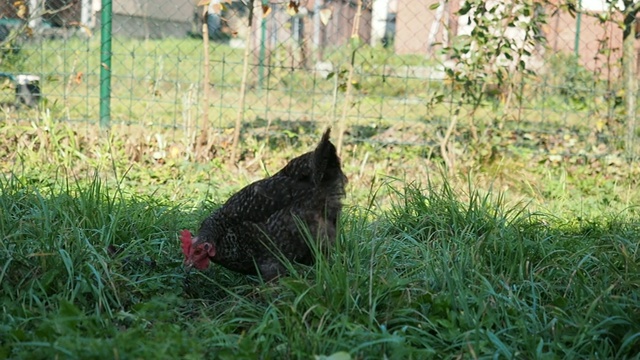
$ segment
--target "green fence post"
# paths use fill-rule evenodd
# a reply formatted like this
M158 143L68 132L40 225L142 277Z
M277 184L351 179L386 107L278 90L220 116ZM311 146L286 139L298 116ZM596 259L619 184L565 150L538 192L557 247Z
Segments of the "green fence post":
M259 54L258 84L258 88L262 89L264 78L264 71L266 51L266 17L263 10L261 21L261 26L260 30L261 32L261 36ZM262 0L262 6L268 6L268 0Z
M100 86L100 126L106 128L110 125L111 75L112 38L112 0L102 0L101 21L101 53Z

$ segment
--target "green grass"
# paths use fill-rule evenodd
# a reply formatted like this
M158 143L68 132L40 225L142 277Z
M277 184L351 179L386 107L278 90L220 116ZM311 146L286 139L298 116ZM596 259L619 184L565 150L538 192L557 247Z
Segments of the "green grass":
M113 123L136 124L144 126L190 128L201 118L203 90L202 43L200 39L139 40L117 37L113 40L111 116ZM593 129L595 123L604 119L613 124L622 118L619 94L614 94L619 84L600 81L569 57L551 54L546 61L546 67L538 76L525 80L522 90L519 83L512 95L510 106L505 106L506 93L486 93L481 106L473 115L463 115L464 122L493 125L496 121L507 123L511 128L533 123L536 128L576 127L583 129ZM460 83L425 79L408 71L408 67L437 68L433 61L417 55L396 55L391 49L364 47L358 48L354 61L356 86L347 115L348 124L364 122L385 125L398 123L435 122L450 118L452 112L470 113L470 104L458 105L459 96L466 91ZM87 38L72 37L62 40L35 40L25 43L16 60L0 62L0 70L39 74L42 78L41 86L47 100L44 107L55 121L97 122L99 104L100 44L99 33ZM334 122L342 113L344 95L340 91L334 101L334 87L347 81L336 76L329 80L314 75L312 63L307 70L292 66L290 49L281 46L271 52L263 83L259 84L257 60L252 58L245 107L247 123L262 118L295 120L309 118L324 122ZM243 51L223 44L212 44L210 74L211 92L209 118L215 128L225 128L234 122L238 110ZM325 48L325 58L334 64L336 73L346 69L352 58L349 47ZM17 112L0 109L5 119L39 118L42 114L22 110ZM0 102L12 103L14 91L8 87L0 92Z
M238 164L229 164L231 125L237 110L242 51L221 44L212 48L211 148L197 154L195 125L201 121L201 41L194 39L114 40L112 126L108 133L85 121L98 118L99 38L28 42L17 61L1 63L7 72L39 72L48 101L38 110L3 108L0 135L0 358L218 358L229 359L330 357L334 359L515 358L521 359L636 358L640 348L639 249L640 227L639 168L622 157L619 95L567 57L551 56L548 71L518 90L509 109L493 94L473 114L470 105L455 105L461 84L435 83L407 75L405 66L433 66L421 56L394 56L389 49L360 48L355 58L358 85L347 115L348 136L341 156L349 182L340 238L333 253L310 268L292 266L292 274L271 285L218 268L188 274L183 271L177 235L182 228L195 229L211 210L241 186L278 170L287 160L313 146L319 133L342 111L342 94L333 102L334 80L320 80L301 70L291 71L286 49L276 49L263 89L257 89L257 77L251 75ZM443 165L438 143L454 111L459 111L459 126L452 138L457 167L446 178L436 175ZM326 57L343 68L351 58L346 48L327 50ZM13 89L4 87L0 102L11 102ZM445 93L444 103L429 105L434 96Z
M0 180L0 286L0 358L219 358L223 359L302 358L346 352L353 359L378 358L418 359L431 358L634 358L640 350L640 219L630 211L586 219L529 212L527 205L508 206L499 194L482 195L472 189L460 193L445 183L420 187L395 181L372 188L367 201L347 206L335 250L311 267L292 266L293 274L269 285L215 266L206 272L183 272L177 232L183 228L194 229L214 206L203 193L188 203L123 191L117 186L108 186L98 177L76 181L61 173L46 185L13 175ZM391 191L392 205L382 210L376 193Z

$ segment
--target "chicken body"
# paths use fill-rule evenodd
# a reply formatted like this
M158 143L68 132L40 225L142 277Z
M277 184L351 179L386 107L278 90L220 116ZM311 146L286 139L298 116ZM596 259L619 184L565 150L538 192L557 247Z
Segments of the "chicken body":
M248 185L229 198L226 203L203 221L186 260L187 265L200 264L199 269L207 266L210 260L231 270L245 274L255 274L259 271L263 278L270 280L285 271L280 259L284 257L291 261L309 265L314 261L313 253L306 240L301 225L306 226L320 249L327 250L335 240L338 217L341 210L347 180L342 170L335 146L329 140L330 130L327 130L315 150L293 159L282 169L272 176Z

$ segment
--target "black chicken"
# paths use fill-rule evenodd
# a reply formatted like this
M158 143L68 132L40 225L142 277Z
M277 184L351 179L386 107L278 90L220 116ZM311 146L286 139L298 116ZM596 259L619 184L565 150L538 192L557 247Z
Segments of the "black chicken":
M185 230L182 236L182 243L186 266L206 269L212 261L234 271L250 275L259 273L268 281L285 271L280 259L284 257L291 261L308 265L313 264L314 258L300 225L304 224L317 242L320 249L325 250L335 242L337 221L342 205L347 179L344 174L335 147L329 140L330 132L328 128L316 149L293 159L282 169L272 176L248 185L229 198L225 204L203 221L196 237L191 240L191 233Z

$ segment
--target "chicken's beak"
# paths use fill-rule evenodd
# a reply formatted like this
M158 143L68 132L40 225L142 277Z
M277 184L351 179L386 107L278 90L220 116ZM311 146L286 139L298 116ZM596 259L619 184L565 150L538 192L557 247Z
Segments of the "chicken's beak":
M188 259L184 261L183 265L185 272L189 273L190 272L191 272L194 267L194 264L192 260L190 259Z

